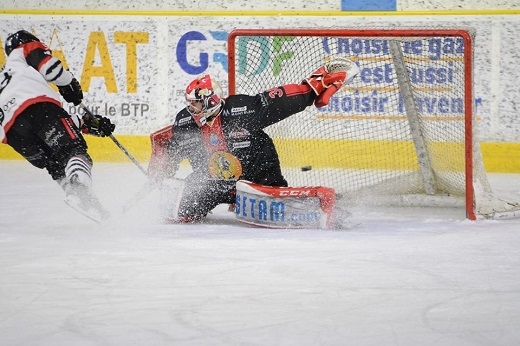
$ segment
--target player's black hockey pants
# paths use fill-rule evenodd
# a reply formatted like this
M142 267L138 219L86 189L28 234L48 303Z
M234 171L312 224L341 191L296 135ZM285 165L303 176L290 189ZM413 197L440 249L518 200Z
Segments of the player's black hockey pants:
M87 152L87 145L80 131L73 122L69 114L62 108L52 103L45 102L33 104L23 111L16 119L13 125L6 134L8 144L34 166L41 169L45 168L54 180L63 178L65 174L64 169L69 158L76 155L82 155L91 160Z

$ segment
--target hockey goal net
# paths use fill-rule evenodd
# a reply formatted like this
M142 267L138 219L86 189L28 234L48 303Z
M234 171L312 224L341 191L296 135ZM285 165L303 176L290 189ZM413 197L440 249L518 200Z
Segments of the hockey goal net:
M256 94L272 87L290 83L298 83L327 61L337 56L346 57L358 64L361 73L352 81L335 94L327 106L320 108L311 107L266 129L275 142L281 160L283 173L291 186L317 185L333 187L341 200L348 205L374 203L390 205L465 207L467 219L476 219L479 215L489 218L519 216L518 203L497 199L489 185L475 131L476 121L473 112L473 38L471 31L455 29L374 29L370 30L264 29L244 29L231 32L228 39L229 79L229 94Z

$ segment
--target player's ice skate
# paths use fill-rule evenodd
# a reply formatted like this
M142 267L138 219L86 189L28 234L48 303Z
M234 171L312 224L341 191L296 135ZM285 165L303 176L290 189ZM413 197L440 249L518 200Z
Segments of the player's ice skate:
M65 169L66 177L59 182L66 195L65 199L65 203L85 216L99 223L107 220L110 216L109 212L103 207L93 192L92 187L92 181L90 175L90 170L91 164L84 156L74 156L69 161Z
M93 194L84 186L79 185L70 190L72 191L66 195L65 199L65 203L80 213L96 222L100 223L110 218L110 214L102 205L99 201L97 197Z

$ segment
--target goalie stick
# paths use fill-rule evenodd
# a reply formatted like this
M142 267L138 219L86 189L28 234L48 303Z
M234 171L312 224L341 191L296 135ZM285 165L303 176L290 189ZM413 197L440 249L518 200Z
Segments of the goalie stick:
M123 214L127 212L136 205L140 201L147 196L157 188L160 183L156 183L151 180L148 180L123 206L122 208L122 212Z

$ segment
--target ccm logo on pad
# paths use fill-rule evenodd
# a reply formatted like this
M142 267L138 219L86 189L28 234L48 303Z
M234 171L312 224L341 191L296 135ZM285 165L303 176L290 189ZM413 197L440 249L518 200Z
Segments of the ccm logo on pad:
M286 196L295 197L311 196L311 191L309 190L280 190L279 192L279 196L288 197Z

